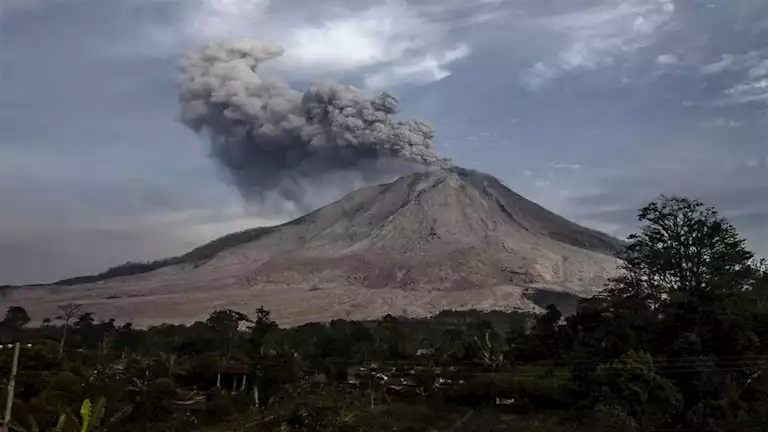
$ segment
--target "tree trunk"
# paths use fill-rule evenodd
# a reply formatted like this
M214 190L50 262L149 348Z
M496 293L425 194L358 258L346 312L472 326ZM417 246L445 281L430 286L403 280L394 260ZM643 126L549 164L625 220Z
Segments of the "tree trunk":
M63 351L65 343L68 330L68 321L64 324L62 335L60 342L59 353L60 357L63 353Z

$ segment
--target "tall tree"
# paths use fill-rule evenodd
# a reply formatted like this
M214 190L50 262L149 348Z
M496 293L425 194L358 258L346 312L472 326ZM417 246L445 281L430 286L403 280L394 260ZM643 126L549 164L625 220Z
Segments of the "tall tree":
M753 254L744 247L745 240L740 237L733 226L711 207L707 207L699 201L680 197L662 196L639 210L638 217L643 224L641 232L631 235L623 257L625 274L619 280L614 292L624 296L633 295L658 303L679 297L688 298L700 298L709 293L720 293L745 290L754 278Z
M0 324L0 341L4 343L11 341L18 340L23 327L30 322L30 318L25 309L19 306L10 306L7 311L4 318Z
M260 306L256 312L256 318L251 321L251 325L249 328L248 343L253 354L261 354L265 339L269 333L278 328L278 326L275 321L271 319L271 313L262 306Z
M251 321L245 314L229 309L225 309L212 312L206 322L211 328L220 334L225 345L224 350L226 356L229 357L231 353L232 343L238 333L241 323Z
M61 315L57 316L56 319L63 320L64 324L62 331L62 335L60 341L59 352L60 356L63 352L70 323L75 316L79 313L83 306L79 304L70 303L58 307L61 312Z
M19 330L31 321L31 320L27 312L23 307L17 306L10 306L6 312L4 320L2 321L3 325L7 326L11 328Z
M677 335L687 334L701 341L704 351L720 355L732 349L734 354L751 352L754 346L752 334L743 330L749 327L748 322L733 319L735 305L743 304L745 295L756 289L760 270L752 253L745 248L745 241L731 224L713 209L696 200L679 197L663 196L640 209L638 215L643 227L639 233L631 235L624 254L624 274L615 280L612 288L606 294L612 321L621 324L614 333L619 353L626 349L649 349L656 352L677 342ZM610 346L609 333L605 343Z

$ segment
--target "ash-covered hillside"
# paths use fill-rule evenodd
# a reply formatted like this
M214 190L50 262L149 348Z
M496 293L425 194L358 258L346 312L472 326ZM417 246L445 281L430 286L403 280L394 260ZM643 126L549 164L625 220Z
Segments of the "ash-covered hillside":
M188 322L205 317L211 310L228 307L248 313L263 304L283 323L292 324L343 317L370 318L392 312L425 315L449 308L459 309L528 308L533 307L522 294L529 287L561 290L578 295L592 295L616 272L619 241L607 235L577 225L516 194L491 176L458 167L408 175L388 184L360 189L329 205L280 226L234 234L200 248L195 252L138 269L126 277L115 271L96 277L76 278L59 285L24 287L7 292L3 303L23 305L38 319L54 314L56 305L68 302L86 303L86 308L100 315L142 324L166 322Z

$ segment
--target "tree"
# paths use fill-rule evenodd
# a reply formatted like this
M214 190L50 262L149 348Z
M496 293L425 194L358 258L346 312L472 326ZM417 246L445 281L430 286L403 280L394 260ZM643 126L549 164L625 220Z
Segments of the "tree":
M619 359L600 366L593 378L594 389L593 396L601 404L608 406L620 407L622 411L632 417L641 430L652 430L659 427L667 427L683 406L682 397L672 383L659 374L650 355L644 352L638 352L630 351Z
M88 328L93 326L95 321L93 312L86 312L79 315L77 319L73 324L75 328Z
M378 322L376 327L377 344L379 348L385 348L390 359L398 359L404 356L406 350L405 343L406 335L398 318L388 313Z
M473 336L479 350L480 358L485 366L495 370L502 366L505 362L504 354L494 342L490 331L485 333L484 337Z
M645 296L646 300L655 304L679 297L700 299L707 293L719 293L746 289L754 276L754 266L750 263L754 255L744 247L745 241L739 236L734 227L711 207L706 207L700 201L679 197L663 196L640 209L638 215L640 221L644 223L641 232L629 236L630 243L625 250L623 269L626 273L618 279L614 292L624 296L633 295Z
M5 319L0 324L0 328L2 331L2 341L5 342L8 338L11 341L18 341L22 328L30 322L30 318L25 309L19 306L10 306L6 312Z
M740 237L733 226L713 209L696 200L662 196L639 210L638 217L643 224L640 232L629 236L629 243L624 252L623 275L615 279L606 294L611 314L624 316L623 340L631 346L648 339L653 327L658 324L661 331L653 339L656 346L665 346L674 342L674 334L694 333L705 341L712 341L717 333L722 334L723 323L719 317L727 316L728 302L754 288L758 270L753 259L753 254L744 247L745 240Z
M274 330L278 328L278 326L275 321L271 319L271 313L262 306L260 306L256 312L256 318L250 322L251 324L248 329L249 331L247 342L250 348L252 354L258 355L262 353L265 341L268 335Z
M252 320L249 329L254 336L261 338L274 329L279 328L275 321L271 319L271 313L262 306L260 306L256 312L256 318Z
M562 314L555 305L547 305L545 313L537 317L535 321L531 332L524 341L520 354L524 358L534 360L557 358L560 344L559 337L558 326L562 318Z
M71 303L64 305L58 307L62 311L61 315L57 316L55 319L64 320L64 324L61 337L60 342L59 354L62 355L70 323L73 318L78 314L83 305Z
M241 323L251 321L245 314L229 309L225 309L212 312L206 322L210 327L221 335L225 344L225 354L228 358L231 353L231 345L233 340L237 334Z
M508 325L508 329L505 335L505 342L511 351L512 354L518 346L523 343L527 335L528 327L528 317L522 314L511 314Z
M67 410L75 401L79 401L84 390L83 380L71 372L67 371L61 371L51 377L47 387L35 397L32 401L33 406L37 412L46 413L60 413Z
M241 322L248 321L250 320L245 314L229 309L222 310L217 310L211 313L206 321L207 324L217 331L224 334L229 335L237 331Z
M13 329L19 330L31 321L31 320L27 312L23 307L17 306L12 306L8 308L6 313L5 318L2 323L7 326Z

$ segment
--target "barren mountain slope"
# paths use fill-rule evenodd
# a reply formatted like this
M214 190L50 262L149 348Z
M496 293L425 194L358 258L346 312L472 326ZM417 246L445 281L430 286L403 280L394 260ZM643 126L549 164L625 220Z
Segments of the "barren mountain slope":
M36 319L55 315L55 306L67 302L87 303L85 308L100 315L145 325L163 322L188 322L204 318L212 309L227 307L250 313L263 303L283 325L343 317L368 318L390 313L428 314L447 308L527 308L532 306L520 296L523 287L549 287L583 295L595 293L616 270L617 261L612 255L621 245L613 238L572 223L515 194L491 176L457 168L407 176L389 184L359 190L330 205L279 227L237 235L227 240L234 245L201 260L171 259L165 267L143 274L69 286L43 286L18 288L7 292L2 303L26 306ZM237 244L238 236L248 241Z

